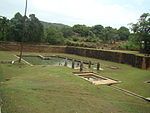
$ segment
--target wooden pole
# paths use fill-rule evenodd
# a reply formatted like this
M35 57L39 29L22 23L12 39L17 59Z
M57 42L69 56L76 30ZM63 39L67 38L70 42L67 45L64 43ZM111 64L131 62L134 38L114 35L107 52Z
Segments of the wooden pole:
M25 28L26 20L27 6L27 0L26 0L25 9L24 17L23 18L23 23L24 21L23 25L24 23L23 30L23 37L21 39L20 45L20 49L19 62L20 63L22 59L23 47L23 40L25 36Z

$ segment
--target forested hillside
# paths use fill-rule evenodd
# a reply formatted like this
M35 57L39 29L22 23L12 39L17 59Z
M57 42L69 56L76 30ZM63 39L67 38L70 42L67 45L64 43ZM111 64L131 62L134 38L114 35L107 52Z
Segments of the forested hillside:
M53 27L61 30L61 29L70 27L70 26L59 23L52 23L48 22L40 21L44 27L45 28Z
M149 49L150 35L150 15L149 13L145 13L141 15L137 23L134 23L130 24L130 31L127 27L123 26L122 26L118 29L110 26L106 26L106 27L100 24L98 25L92 26L80 25L82 24L77 24L71 27L67 25L55 23L44 22L39 20L35 15L36 14L30 14L29 17L26 17L22 16L18 11L11 20L7 19L7 17L1 16L0 17L0 41L14 41L19 42L24 41L22 42L39 43L45 43L57 45L61 45L78 46L87 47L113 49L120 49L139 50L140 48L141 42L144 41L144 46L143 48ZM25 18L25 22L24 24L24 20Z

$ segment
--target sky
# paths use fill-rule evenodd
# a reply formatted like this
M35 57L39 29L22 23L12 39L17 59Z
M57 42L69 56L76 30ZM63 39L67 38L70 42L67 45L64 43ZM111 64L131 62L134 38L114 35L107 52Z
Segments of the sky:
M101 25L105 26L103 27L110 26L116 28L118 28L122 26L124 26L128 27L128 24L137 22L141 14L146 13L150 13L150 0L28 0L28 6L27 15L31 14L35 14L40 20L48 22L57 23L61 23L72 26L76 24L84 24L88 26ZM20 12L23 16L24 14L25 0L0 0L0 15L6 17L10 19L13 17L16 12Z

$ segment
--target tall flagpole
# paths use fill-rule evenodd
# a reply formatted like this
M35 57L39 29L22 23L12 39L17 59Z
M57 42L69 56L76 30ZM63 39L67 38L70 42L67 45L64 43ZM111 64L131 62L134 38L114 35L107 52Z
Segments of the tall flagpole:
M26 18L27 8L27 0L26 0L25 9L25 11L23 19L23 25L24 23L23 30L23 35L21 39L20 46L20 50L19 63L21 62L23 49L23 39L25 38L25 34L26 30L25 32L26 27L25 29L26 25L25 27L26 22Z

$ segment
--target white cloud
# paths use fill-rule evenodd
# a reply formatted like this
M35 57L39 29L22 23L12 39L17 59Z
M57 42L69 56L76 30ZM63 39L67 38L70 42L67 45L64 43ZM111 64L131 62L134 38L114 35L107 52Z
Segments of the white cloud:
M32 8L31 10L36 12L38 16L45 14L45 19L47 15L47 20L57 22L58 22L59 19L59 23L71 24L71 25L79 23L80 24L92 25L99 24L106 26L110 25L111 26L116 27L120 27L121 25L125 25L125 26L129 23L135 21L139 16L139 11L137 11L131 7L129 6L131 5L126 4L122 6L118 4L107 4L103 2L96 0L30 0L30 3L29 3ZM135 0L138 1L140 3L144 1L142 0Z
M139 5L142 5L145 0L134 0L135 3Z

